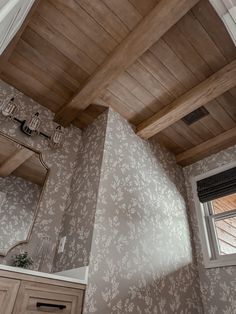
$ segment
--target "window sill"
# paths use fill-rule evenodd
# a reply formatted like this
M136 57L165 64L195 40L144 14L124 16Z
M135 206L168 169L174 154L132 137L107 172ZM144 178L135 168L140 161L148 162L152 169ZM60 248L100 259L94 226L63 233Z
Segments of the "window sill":
M220 258L216 260L212 260L208 259L209 260L204 260L204 267L209 269L209 268L226 267L232 266L236 266L236 254L232 254L228 256L223 256Z

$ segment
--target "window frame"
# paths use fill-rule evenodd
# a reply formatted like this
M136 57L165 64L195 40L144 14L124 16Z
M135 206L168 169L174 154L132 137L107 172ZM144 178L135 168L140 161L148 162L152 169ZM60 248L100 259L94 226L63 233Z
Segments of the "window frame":
M198 231L198 235L200 239L203 258L204 267L209 268L229 266L236 266L236 254L220 255L218 248L218 244L215 232L216 232L214 224L212 219L224 217L231 215L236 214L236 210L230 211L225 213L221 213L212 215L207 214L207 210L209 213L209 202L203 204L199 201L197 193L197 181L201 180L232 168L236 166L236 161L209 171L203 174L193 177L190 179L192 187L196 214L197 218L199 233Z

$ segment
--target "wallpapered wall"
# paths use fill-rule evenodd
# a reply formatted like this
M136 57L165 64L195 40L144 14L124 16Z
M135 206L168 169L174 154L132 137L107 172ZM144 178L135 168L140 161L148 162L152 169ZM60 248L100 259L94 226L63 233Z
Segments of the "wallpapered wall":
M82 141L74 174L72 181L70 197L68 199L66 212L63 218L62 227L60 234L60 238L66 235L66 241L64 251L65 252L55 255L53 272L69 269L86 266L89 264L89 258L90 254L94 222L95 215L100 174L102 160L106 127L107 113L105 113L97 118L96 122L87 127L82 136Z
M34 183L28 181L22 178L11 175L6 177L0 177L0 191L5 194L5 198L4 202L0 206L0 252L6 254L10 248L19 242L25 240L27 237L28 233L33 221L34 215L37 209L37 206L42 188L38 185Z
M61 149L53 150L48 146L47 140L41 137L33 138L28 137L19 131L19 126L10 121L5 121L0 114L0 132L7 134L13 138L18 140L41 152L44 160L50 170L49 176L46 184L44 193L41 201L38 215L34 225L29 244L18 246L9 253L5 259L0 258L0 263L9 263L11 256L22 250L27 250L33 257L35 261L32 269L38 269L40 266L40 270L50 272L52 267L53 259L58 239L62 217L66 206L66 201L69 193L71 180L75 165L75 162L79 148L79 144L81 140L81 132L78 128L72 127L66 129L65 143ZM53 113L18 91L4 82L0 80L0 102L13 95L15 96L15 100L20 106L19 117L23 119L27 116L28 117L38 111L42 119L44 131L50 133L56 125L53 121ZM46 253L50 247L50 254ZM44 242L45 247L41 247ZM45 258L42 260L44 254Z
M236 161L236 145L230 148L213 155L198 162L185 168L184 169L187 190L191 215L191 222L194 232L194 238L198 261L200 278L201 287L205 312L208 314L232 314L236 313L236 266L206 269L204 268L203 259L200 242L199 233L192 188L191 185L191 178L205 173L209 171Z
M198 274L193 262L188 221L186 212L184 178L181 168L176 165L174 157L156 143L144 141L135 135L130 125L116 113L110 110L108 116L108 120L95 218L90 261L89 279L85 304L85 313L120 314L133 313L138 314L203 313L198 280ZM91 137L89 140L91 148L95 143L95 137Z
M90 257L90 271L85 306L85 313L121 314L132 313L138 314L203 313L199 287L198 273L193 261L185 197L185 190L182 170L176 164L173 156L153 141L144 141L137 137L129 124L116 113L110 110L98 118L84 133L82 143L80 130L72 127L66 130L66 139L64 148L52 152L44 138L28 138L19 131L17 125L0 117L0 131L42 152L44 161L51 168L30 241L27 245L22 245L12 250L5 260L0 258L0 262L9 263L10 256L24 249L34 256L45 238L50 251L44 262L39 255L33 268L51 272L53 259L62 222L61 236L67 232L66 254L55 256L55 270L82 266L88 264ZM189 202L191 222L195 236L196 249L200 272L201 286L206 314L231 314L236 312L236 301L235 297L236 283L232 278L236 278L236 267L204 269L203 264L193 199L189 178L236 160L236 146L207 158L184 169ZM43 118L46 133L50 132L55 125L52 121L52 113L0 80L0 101L13 94L20 105L19 115L23 118L38 111ZM71 183L72 173L76 174ZM76 157L81 148L81 153Z

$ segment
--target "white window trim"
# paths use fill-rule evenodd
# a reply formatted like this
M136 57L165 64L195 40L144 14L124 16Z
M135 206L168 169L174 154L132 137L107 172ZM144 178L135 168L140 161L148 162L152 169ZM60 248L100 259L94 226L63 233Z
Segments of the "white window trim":
M209 268L229 266L236 266L236 254L224 255L220 256L212 257L211 241L213 241L209 236L207 229L208 228L204 217L205 213L204 212L204 205L199 201L197 191L197 181L201 180L216 174L227 170L236 166L236 162L233 162L226 165L216 168L205 173L194 177L191 177L190 180L192 188L194 201L194 205L197 218L199 233L198 235L200 239L203 256L203 261L205 268Z

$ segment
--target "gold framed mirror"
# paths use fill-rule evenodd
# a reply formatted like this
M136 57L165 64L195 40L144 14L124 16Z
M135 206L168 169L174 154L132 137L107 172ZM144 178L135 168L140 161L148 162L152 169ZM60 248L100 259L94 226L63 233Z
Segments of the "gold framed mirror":
M6 256L11 249L20 244L28 242L37 216L40 203L45 187L49 172L49 169L43 160L41 153L4 134L0 133L0 256Z

